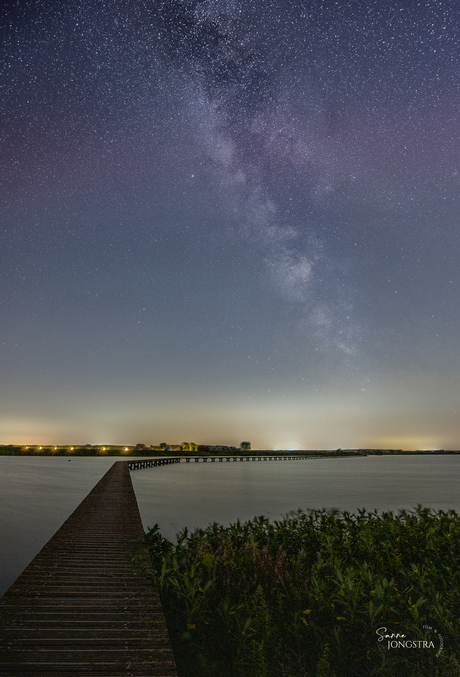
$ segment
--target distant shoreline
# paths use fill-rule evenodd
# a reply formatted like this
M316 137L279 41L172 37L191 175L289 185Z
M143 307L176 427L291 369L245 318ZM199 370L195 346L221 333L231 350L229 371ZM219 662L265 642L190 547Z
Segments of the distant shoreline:
M391 449L346 449L324 450L267 450L231 451L214 449L207 451L195 451L187 453L180 451L167 451L163 449L147 448L140 449L133 446L122 446L108 445L102 446L78 445L68 446L40 445L0 445L0 456L18 456L87 457L112 457L129 458L134 456L149 457L178 457L182 458L216 456L240 456L249 457L253 455L269 455L312 456L322 455L329 457L361 456L376 455L453 455L460 454L460 450L413 450Z

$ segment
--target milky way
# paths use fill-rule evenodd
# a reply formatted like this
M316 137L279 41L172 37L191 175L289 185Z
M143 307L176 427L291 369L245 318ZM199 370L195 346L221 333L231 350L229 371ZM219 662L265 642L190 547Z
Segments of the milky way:
M2 4L1 123L2 380L4 384L0 442L129 442L157 440L238 443L244 436L260 447L458 447L460 283L457 264L459 196L459 12L455 2L287 2L189 1L60 2L19 0Z

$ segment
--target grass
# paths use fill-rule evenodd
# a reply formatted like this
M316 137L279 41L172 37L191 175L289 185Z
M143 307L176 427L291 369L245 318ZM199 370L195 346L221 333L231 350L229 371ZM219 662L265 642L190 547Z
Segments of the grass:
M436 512L420 507L413 511L342 513L324 510L298 511L273 524L263 517L225 527L217 524L189 533L185 529L174 544L163 538L156 524L146 535L181 677L362 677L380 675L387 677L460 677L459 651L460 647L460 516L454 511ZM406 635L406 640L433 640L435 648L388 648L386 640L378 642L377 628ZM444 648L439 654L441 634Z

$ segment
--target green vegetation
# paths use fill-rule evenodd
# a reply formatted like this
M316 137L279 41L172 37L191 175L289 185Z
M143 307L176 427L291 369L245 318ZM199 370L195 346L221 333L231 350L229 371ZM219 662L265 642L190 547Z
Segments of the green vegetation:
M384 513L360 511L357 515L323 510L294 513L273 524L263 517L225 527L216 524L189 534L186 530L178 535L175 545L162 537L157 525L146 534L181 677L362 677L380 675L387 677L459 677L460 609L460 517L455 511L435 512L419 507L414 512ZM389 632L404 634L408 640L436 640L435 648L388 648L387 641L378 641L377 628L386 627ZM440 646L439 634L443 639L443 649L437 657Z

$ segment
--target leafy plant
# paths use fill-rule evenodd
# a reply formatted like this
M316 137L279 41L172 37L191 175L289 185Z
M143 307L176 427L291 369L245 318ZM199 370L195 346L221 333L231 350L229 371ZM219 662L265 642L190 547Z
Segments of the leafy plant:
M460 677L460 666L456 658L460 643L459 607L460 603L460 516L452 510L435 512L419 506L415 511L377 513L363 510L353 513L321 510L299 511L273 523L261 516L244 523L238 522L227 527L216 524L190 533L184 530L173 544L162 537L157 524L146 535L181 675L191 677L218 675L222 677L372 677ZM426 639L425 624L434 627L443 638L444 648L438 657L433 650L389 650L385 642L379 642L376 630L384 625L411 639Z

